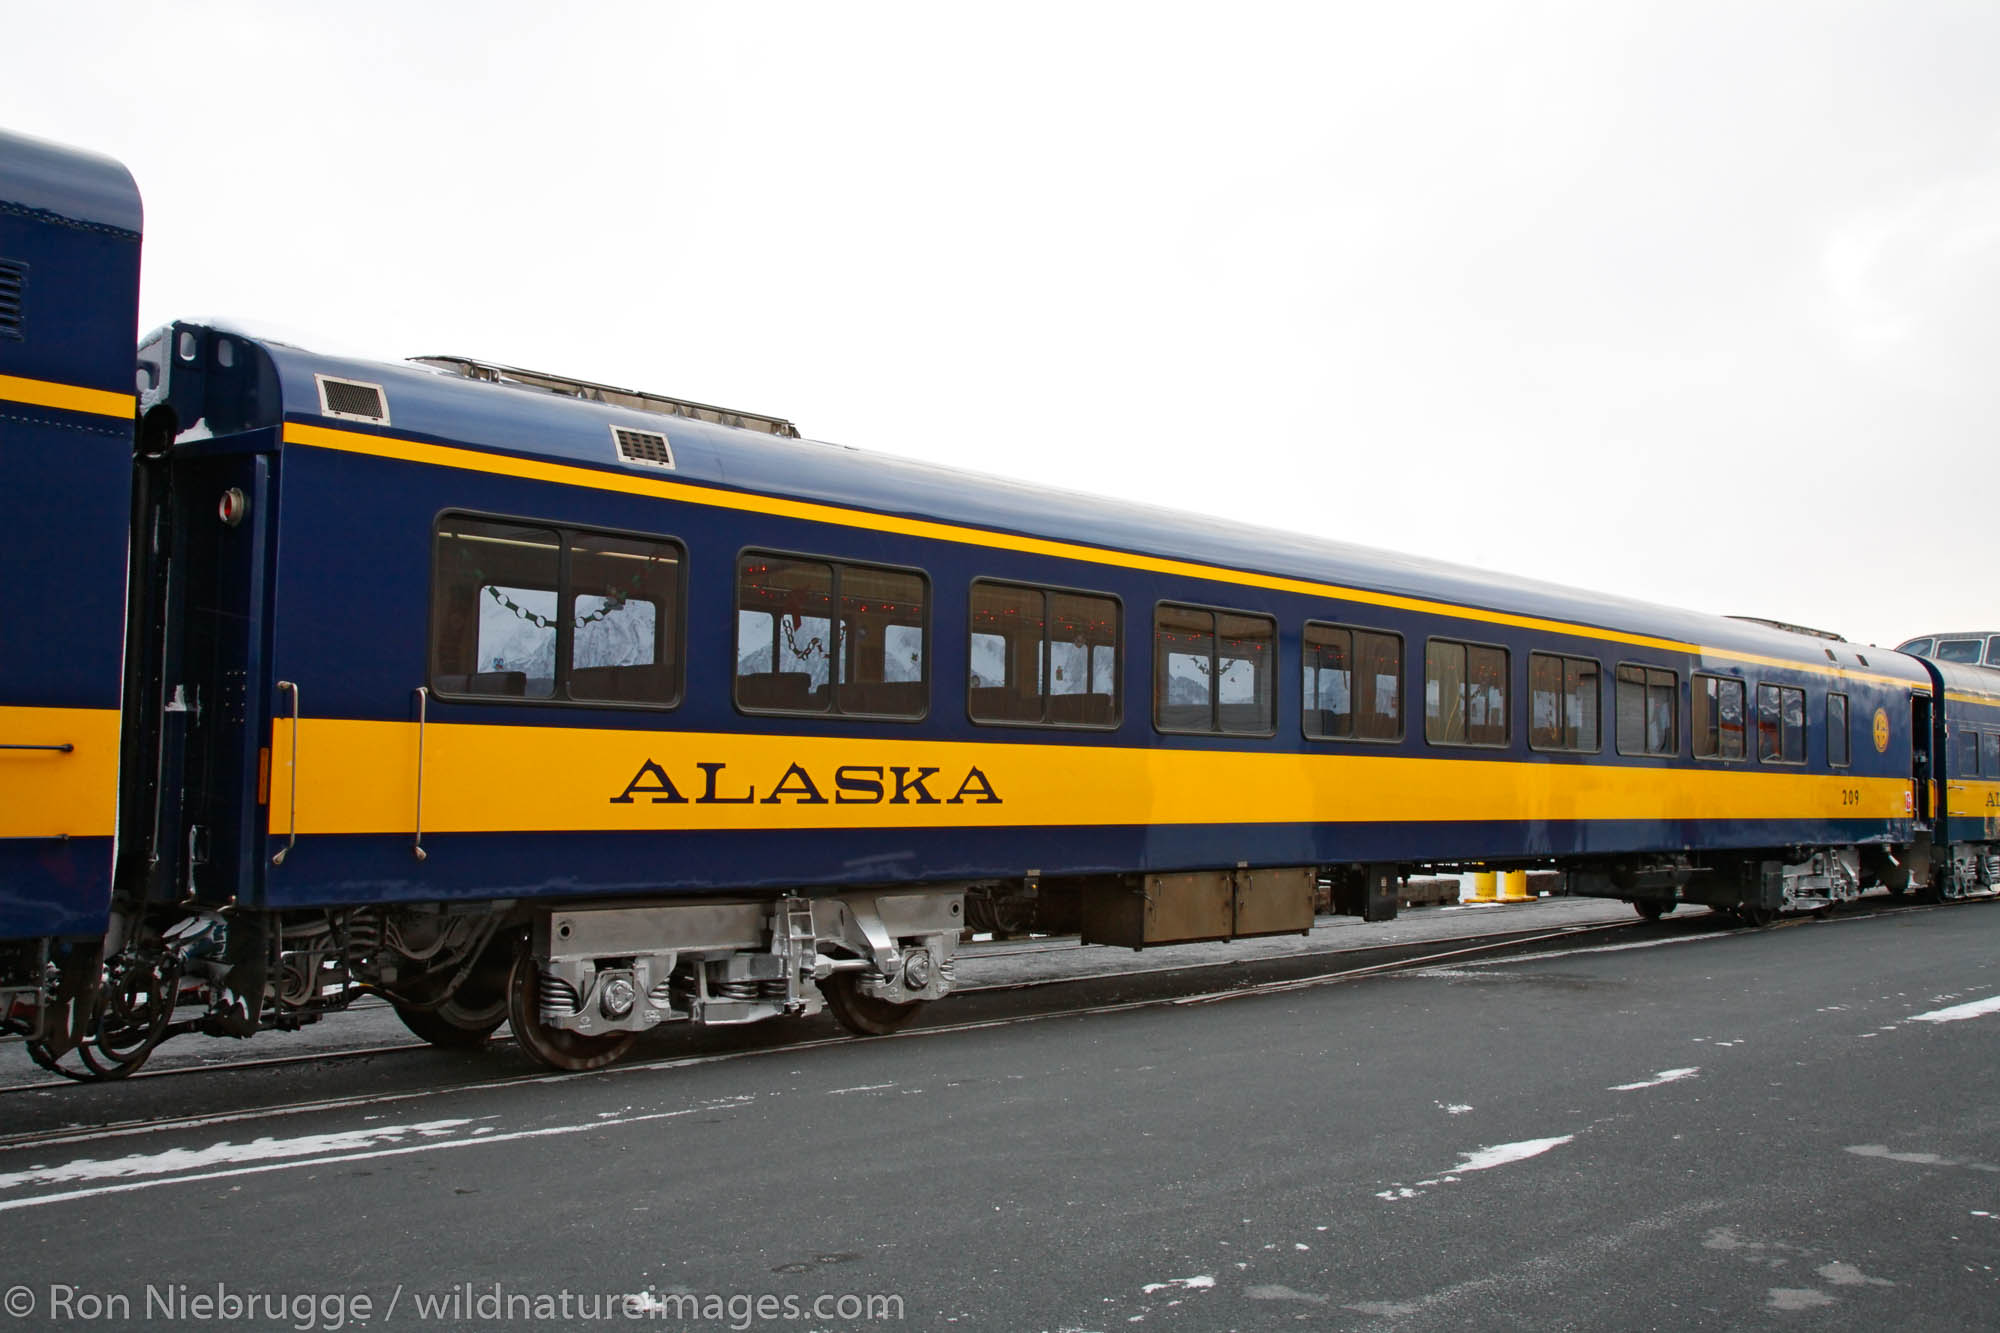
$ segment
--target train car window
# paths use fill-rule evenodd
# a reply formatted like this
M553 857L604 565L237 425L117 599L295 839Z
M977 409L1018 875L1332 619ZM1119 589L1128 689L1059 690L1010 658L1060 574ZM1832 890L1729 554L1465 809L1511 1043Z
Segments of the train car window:
M1898 647L1897 651L1919 656L1927 656L1931 653L1933 645L1933 638L1921 638L1908 641Z
M1310 739L1400 740L1402 735L1400 688L1402 665L1402 641L1400 635L1308 621L1303 632L1302 728Z
M1120 603L1113 597L977 580L972 584L970 600L970 672L967 714L975 721L1057 726L1111 727L1122 721L1117 665L1122 626Z
M1983 733L1981 738L1982 756L1982 772L1989 777L2000 776L2000 733Z
M734 695L740 709L756 711L918 718L927 712L928 583L920 572L788 556L770 552L746 552L739 560L737 583L737 660Z
M1745 758L1745 686L1741 680L1698 674L1693 679L1693 719L1692 724L1693 752L1696 758L1739 760Z
M1276 623L1271 617L1162 603L1155 612L1155 723L1161 731L1251 735L1269 735L1275 731L1276 698L1275 685Z
M1989 666L2000 666L2000 634L1988 638L1986 643L1985 658L1985 664Z
M445 514L438 522L434 543L430 687L441 697L670 705L678 701L682 548L673 541Z
M1426 740L1434 744L1495 746L1506 745L1509 735L1508 674L1509 655L1505 649L1434 638L1426 646Z
M1538 750L1595 753L1600 750L1601 668L1596 660L1531 652L1529 671L1530 697L1530 747Z
M596 533L577 533L570 537L570 561L565 593L572 638L566 692L572 700L593 702L668 703L677 699L679 677L678 602L682 563L678 547L661 542Z
M1803 689L1765 684L1758 685L1758 756L1761 763L1804 764L1806 751L1805 730L1805 698Z
M1933 656L1936 661L1966 664L1979 664L1981 656L1982 640L1975 639L1939 639Z
M1830 692L1827 698L1827 713L1826 718L1828 763L1830 767L1848 767L1851 763L1851 735L1849 727L1849 701L1846 693Z
M1617 747L1620 754L1663 756L1677 754L1678 677L1676 673L1664 669L1624 663L1617 668L1616 698L1617 720Z
M1973 777L1980 776L1979 734L1968 729L1959 732L1956 739L1958 752L1954 776Z
M440 694L546 699L554 696L561 538L557 530L455 516L441 518L434 539L431 675L433 688Z

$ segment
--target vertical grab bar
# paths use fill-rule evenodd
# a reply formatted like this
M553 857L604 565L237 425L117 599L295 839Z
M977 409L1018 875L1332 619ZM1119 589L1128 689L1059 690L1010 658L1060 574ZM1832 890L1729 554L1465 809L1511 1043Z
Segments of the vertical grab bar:
M277 681L276 690L290 692L293 706L292 713L291 753L289 764L291 775L288 785L289 807L288 844L273 856L272 865L281 866L296 843L296 801L298 785L298 771L297 762L300 709L300 692L297 683L286 681Z
M415 691L419 708L415 834L413 848L415 858L419 861L427 860L427 852L421 845L424 783L424 762L428 691L427 687L419 686Z

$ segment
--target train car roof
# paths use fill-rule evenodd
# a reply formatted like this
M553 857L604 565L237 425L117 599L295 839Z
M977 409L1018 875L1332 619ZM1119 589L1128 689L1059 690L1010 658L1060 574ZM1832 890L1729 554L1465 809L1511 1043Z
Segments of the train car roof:
M332 358L239 330L267 351L277 368L287 420L350 429L349 422L324 420L317 377L328 376L381 385L389 420L369 432L438 441L663 480L717 487L1362 591L1373 594L1557 622L1809 665L1880 672L1921 685L1929 679L1916 662L1887 650L1804 634L1764 623L1684 610L1323 538L1083 494L842 446L591 401L519 384L485 382L433 366ZM625 462L618 457L610 427L665 433L673 449L674 471Z
M5 181L4 194L11 205L73 224L105 228L135 236L142 231L143 211L139 193L130 173L122 164L102 155L0 130L0 179Z

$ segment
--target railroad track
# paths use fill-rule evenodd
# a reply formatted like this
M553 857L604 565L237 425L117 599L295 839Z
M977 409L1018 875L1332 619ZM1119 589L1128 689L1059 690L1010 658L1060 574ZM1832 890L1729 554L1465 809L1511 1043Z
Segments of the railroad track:
M885 1041L914 1040L1057 1018L1089 1016L1157 1007L1203 1005L1468 962L1489 954L1501 962L1508 951L1543 947L1535 956L1581 950L1603 935L1644 932L1649 943L1691 942L1753 932L1754 926L1687 929L1711 918L1688 917L1680 933L1660 940L1657 925L1634 920L1501 932L1485 931L1396 944L1372 943L1291 956L1169 963L1159 967L964 986L950 1011L963 1013L969 1002L1041 992L1128 985L1152 992L1138 997L1060 1003L1035 1011L923 1023L891 1036L870 1038L818 1035L712 1051L631 1060L587 1074L527 1072L399 1091L357 1094L213 1114L138 1118L99 1126L0 1135L0 1150L120 1137L156 1129L198 1126L584 1077L615 1076L847 1044L857 1040ZM296 1066L340 1064L375 1057L437 1052L425 1042L412 1040L138 1071L115 1086L198 1075L225 1075ZM1987 894L1938 905L1884 901L1832 919L1844 922L2000 900L2000 895ZM1293 973L1198 990L1172 980L1173 973ZM69 1088L84 1096L86 1087L51 1077L0 1086L0 1098ZM1082 948L1071 942L1053 941L1015 951L1034 953ZM1821 918L1805 914L1763 929L1782 929L1811 924ZM1368 955L1380 957L1350 966L1324 966ZM511 1037L495 1036L494 1045L512 1045Z

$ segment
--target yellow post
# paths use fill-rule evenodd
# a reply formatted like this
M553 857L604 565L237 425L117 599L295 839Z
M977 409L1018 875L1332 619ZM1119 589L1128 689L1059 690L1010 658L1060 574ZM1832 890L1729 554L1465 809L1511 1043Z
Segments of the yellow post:
M1533 901L1527 890L1527 872L1520 870L1511 870L1503 873L1501 877L1501 893L1499 901L1505 903L1521 903Z
M1495 874L1489 870L1471 873L1471 895L1466 901L1477 903L1492 903L1496 901L1495 890Z

